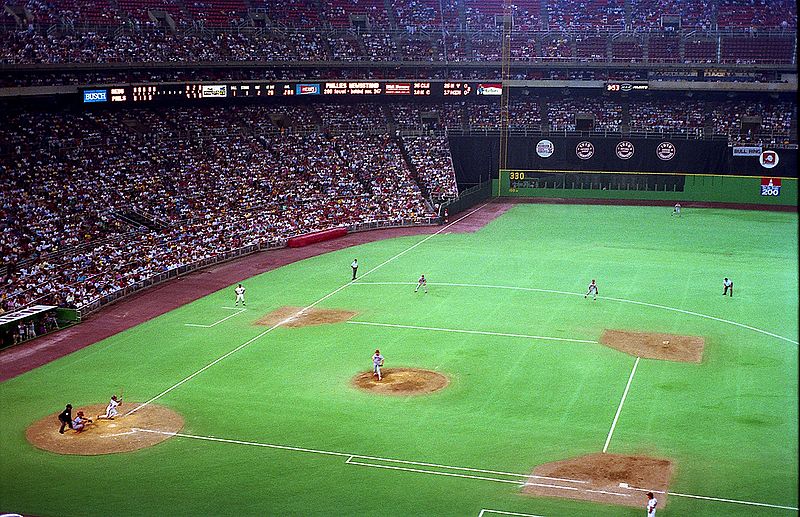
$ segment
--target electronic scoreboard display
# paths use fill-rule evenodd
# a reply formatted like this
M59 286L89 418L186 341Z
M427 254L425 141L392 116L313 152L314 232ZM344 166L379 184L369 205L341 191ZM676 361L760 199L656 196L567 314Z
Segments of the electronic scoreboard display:
M501 83L465 81L454 82L444 81L342 81L301 82L271 82L167 83L147 85L122 85L106 87L87 87L80 90L81 99L85 103L143 103L161 100L189 100L315 96L332 98L381 97L387 98L414 97L457 97L500 96L502 89Z

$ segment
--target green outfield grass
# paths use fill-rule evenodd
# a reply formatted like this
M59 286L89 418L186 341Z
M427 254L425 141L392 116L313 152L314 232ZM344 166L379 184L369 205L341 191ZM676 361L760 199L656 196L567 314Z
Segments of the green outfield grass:
M478 516L482 508L546 516L640 516L643 509L523 496L507 476L370 459L368 463L422 470L414 472L346 464L349 454L523 474L539 464L602 450L636 358L596 344L343 323L268 332L252 323L277 307L310 305L348 283L352 258L359 257L361 279L320 302L317 306L358 311L354 321L596 341L605 328L704 336L707 344L702 365L641 359L607 450L672 458L676 465L672 492L798 507L798 214L685 208L682 218L670 217L670 208L537 205L519 205L477 233L406 237L378 242L314 257L247 280L248 310L211 328L187 327L185 323L209 324L231 314L232 288L223 290L0 385L1 510L40 515L409 515ZM137 452L93 457L63 456L37 450L25 442L25 427L64 406L102 403L122 385L128 400L146 401L259 334L258 339L156 400L185 416L185 434L341 453L345 456L179 437ZM447 389L417 398L380 397L351 388L351 377L368 369L376 346L386 355L386 365L436 369L452 378ZM672 496L658 516L797 516L798 511ZM582 297L590 279L597 279L601 295L595 303ZM412 292L421 272L429 278L429 294ZM735 297L722 297L722 278L734 279ZM435 475L430 472L460 473L474 478Z

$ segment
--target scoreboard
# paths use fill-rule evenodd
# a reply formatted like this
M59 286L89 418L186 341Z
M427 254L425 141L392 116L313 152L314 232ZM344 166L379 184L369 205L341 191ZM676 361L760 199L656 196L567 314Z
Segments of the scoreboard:
M459 97L500 96L502 89L501 83L466 81L385 81L362 80L357 81L287 82L263 82L259 81L241 82L197 83L163 83L148 85L119 85L104 87L89 87L80 89L80 95L83 103L143 103L161 100L179 100L183 99L196 100L213 99L315 96L334 98L379 97L384 98L395 97Z

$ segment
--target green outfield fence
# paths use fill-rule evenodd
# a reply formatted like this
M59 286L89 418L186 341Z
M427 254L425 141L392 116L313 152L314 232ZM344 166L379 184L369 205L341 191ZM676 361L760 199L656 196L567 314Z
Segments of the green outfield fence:
M498 196L591 199L609 199L727 203L788 207L796 207L798 199L797 178L699 174L585 171L543 170L522 170L500 169Z

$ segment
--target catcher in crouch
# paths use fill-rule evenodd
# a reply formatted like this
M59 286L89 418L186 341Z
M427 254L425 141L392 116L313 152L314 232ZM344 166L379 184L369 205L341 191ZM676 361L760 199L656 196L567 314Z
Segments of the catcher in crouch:
M384 363L384 357L380 353L379 349L376 349L374 354L372 358L373 362L373 376L377 376L379 382L382 378L381 373L381 368Z

